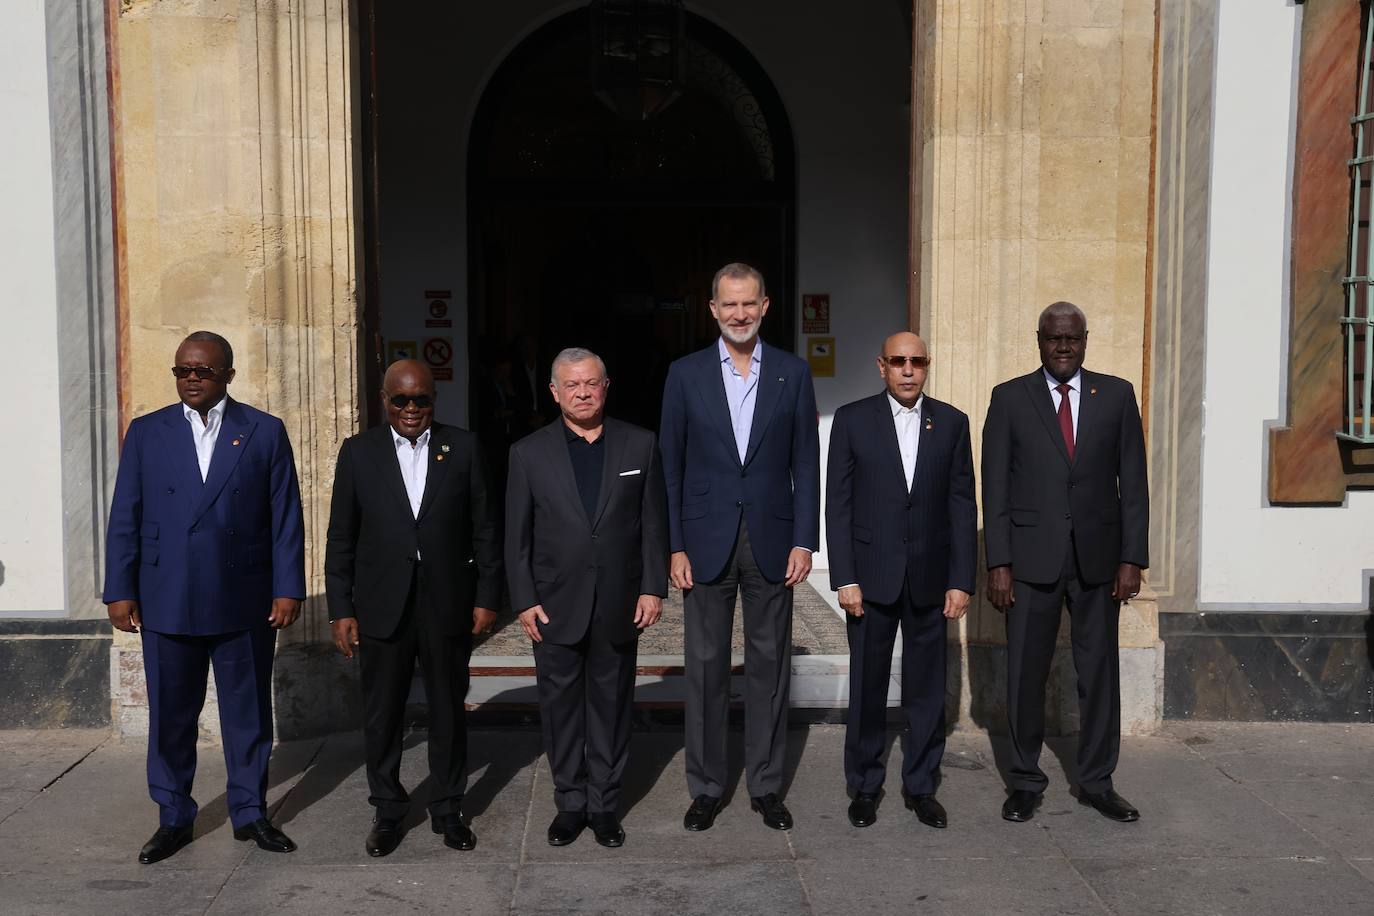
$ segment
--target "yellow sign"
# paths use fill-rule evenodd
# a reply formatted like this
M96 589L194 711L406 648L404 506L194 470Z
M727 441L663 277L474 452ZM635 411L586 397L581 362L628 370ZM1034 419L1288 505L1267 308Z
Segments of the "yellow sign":
M835 377L835 337L812 337L807 339L807 356L813 377Z

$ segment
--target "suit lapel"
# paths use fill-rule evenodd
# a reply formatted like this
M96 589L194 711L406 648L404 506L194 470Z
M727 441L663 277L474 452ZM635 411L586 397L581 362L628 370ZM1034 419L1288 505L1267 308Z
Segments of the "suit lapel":
M697 389L704 401L707 415L715 424L719 432L728 445L728 453L734 457L735 463L739 463L738 449L730 419L729 401L726 394L721 363L719 356L719 344L702 351L704 357L701 368L702 377Z
M873 423L880 432L877 438L878 447L884 454L890 469L896 480L900 481L904 492L909 482L905 480L905 472L901 457L900 444L888 397L885 392L873 399Z
M180 487L192 506L197 502L204 485L200 475L197 455L192 431L179 402L166 412L162 434L167 444L167 452L174 467Z
M782 361L776 357L778 353L759 341L761 359L755 393L755 406L744 463L747 465L757 451L766 429L772 418L786 383L786 371L776 371L776 366Z
M1075 452L1074 465L1081 456L1083 444L1088 441L1088 431L1094 427L1097 416L1097 396L1098 387L1088 371L1080 370L1079 386L1080 384L1078 412L1075 435Z
M250 420L236 401L227 399L205 483L192 516L193 521L201 517L217 497L248 446L248 442L256 427L256 422Z
M602 472L597 505L591 523L593 532L605 513L614 491L614 486L618 476L626 442L621 430L615 428L612 421L607 419L603 427L604 446Z
M392 430L389 425L382 425L372 435L373 453L381 478L392 491L394 498L398 500L408 517L411 513L409 499L401 472Z
M431 432L428 450L425 486L419 510L416 516L417 520L423 518L433 503L447 473L453 462L452 449L447 427L435 423L431 428Z
M1066 463L1071 464L1050 391L1043 371L1038 371L1023 377L1026 392L1053 443Z
M577 517L581 518L590 530L593 526L587 516L572 466L566 440L567 428L561 417L543 427L547 432L545 448L549 450L549 455L554 471L560 481L558 491L566 494ZM608 462L610 456L605 456Z

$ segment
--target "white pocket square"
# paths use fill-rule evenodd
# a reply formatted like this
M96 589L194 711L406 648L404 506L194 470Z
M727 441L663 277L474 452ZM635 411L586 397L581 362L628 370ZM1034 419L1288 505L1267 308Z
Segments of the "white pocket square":
M619 473L619 477L625 477L638 475L641 473L641 469L631 469Z

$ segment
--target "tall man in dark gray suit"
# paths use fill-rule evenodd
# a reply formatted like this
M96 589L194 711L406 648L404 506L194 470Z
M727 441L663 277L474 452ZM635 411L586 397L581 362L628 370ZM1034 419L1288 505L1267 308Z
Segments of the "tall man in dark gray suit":
M1006 615L1008 647L1008 717L1013 750L1010 778L1012 792L1002 808L1005 820L1028 821L1048 780L1038 764L1044 736L1045 686L1053 656L1062 608L1066 602L1071 616L1073 657L1078 679L1080 730L1078 753L1080 800L1114 821L1138 820L1138 811L1113 790L1112 776L1118 760L1120 737L1118 629L1120 603L1138 595L1142 569L1148 567L1148 492L1143 430L1133 387L1124 379L1082 370L1088 332L1085 314L1072 303L1056 302L1041 312L1037 332L1042 368L994 388L984 428L982 462L985 537L989 601Z
M507 492L505 552L512 606L533 642L544 742L554 783L558 813L548 830L548 842L557 847L573 842L589 822L599 844L617 848L625 841L616 810L628 750L638 634L658 620L667 588L666 499L654 433L603 415L609 382L602 359L590 351L574 347L563 351L553 361L550 389L563 417L517 442L511 449Z
M841 407L833 418L828 462L826 515L831 582L848 617L850 652L850 696L845 745L845 779L854 793L848 816L855 827L867 827L876 821L877 797L885 778L886 706L892 654L899 626L903 635L901 699L907 722L902 781L906 804L924 824L941 829L947 825L947 814L935 797L945 740L946 619L962 619L976 585L977 519L968 416L954 407L923 394L930 361L924 340L906 331L887 338L877 362L886 391Z
M429 806L433 831L452 849L471 850L477 842L460 809L467 779L465 706L473 635L491 628L500 596L500 546L480 453L474 436L466 430L434 422L435 386L430 368L415 360L401 360L387 368L381 396L388 423L349 438L341 445L335 476L325 558L326 589L334 643L345 657L359 656L364 715L365 765L375 817L364 846L372 857L388 856L399 844L410 798L399 780L405 707L418 660L429 709L428 762L435 791Z
M726 749L733 612L737 596L742 592L745 641L745 761L751 805L773 829L790 829L793 820L780 797L790 677L793 587L807 577L819 538L819 450L815 399L810 369L804 361L759 341L758 332L769 305L762 275L752 267L734 262L716 273L709 307L722 332L717 343L673 362L665 386L660 437L667 490L672 583L685 591L686 771L692 802L683 820L687 830L708 830L719 812L727 778Z

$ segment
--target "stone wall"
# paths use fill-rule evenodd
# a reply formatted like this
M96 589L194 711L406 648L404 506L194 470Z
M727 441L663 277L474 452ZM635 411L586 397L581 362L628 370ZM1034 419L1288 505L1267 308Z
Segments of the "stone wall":
M1082 306L1089 318L1088 368L1127 378L1144 401L1148 387L1146 349L1156 12L1154 0L998 0L976 3L955 0L918 0L914 98L923 115L916 120L915 157L921 172L913 191L920 214L917 282L919 315L912 317L932 346L931 392L970 409L976 454L991 387L1039 365L1034 336L1037 315L1048 303L1065 298ZM1123 726L1128 731L1151 730L1159 720L1161 656L1156 608L1147 594L1121 611ZM1001 616L979 597L961 628L964 712L982 726L1000 722L1005 635ZM1060 695L1060 728L1073 729L1072 665L1059 663L1050 693ZM1067 619L1060 634L1066 645Z
M355 228L355 52L347 0L213 2L209 0L122 1L111 14L117 77L116 108L123 306L121 385L125 420L164 405L176 397L167 369L180 338L193 329L222 332L234 345L238 374L230 393L284 419L295 449L305 507L308 603L301 620L280 639L283 646L318 644L328 632L323 601L322 558L334 459L340 441L358 424L357 239ZM113 664L117 728L137 733L146 727L138 638L117 634ZM302 647L283 652L283 672L314 656ZM214 709L207 709L206 728L215 730Z

